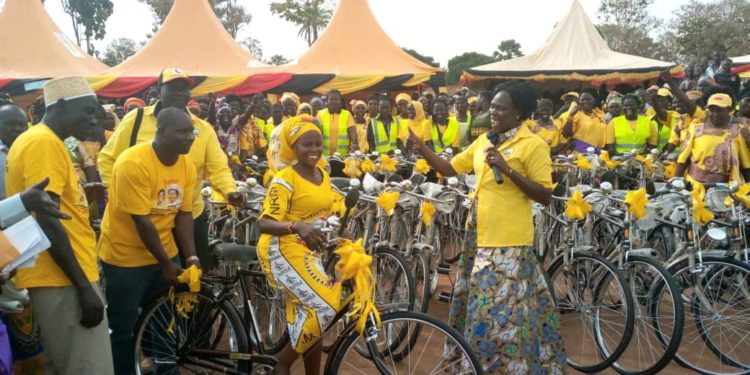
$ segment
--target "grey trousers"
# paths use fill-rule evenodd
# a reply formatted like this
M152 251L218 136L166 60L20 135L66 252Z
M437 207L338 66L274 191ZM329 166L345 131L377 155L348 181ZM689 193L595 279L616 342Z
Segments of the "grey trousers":
M45 373L57 375L74 375L89 374L104 375L113 374L112 352L111 351L107 317L104 313L104 319L98 326L88 329L80 326L81 313L76 289L72 286L66 287L41 287L28 289L34 316L40 327L41 337L44 348L45 364ZM91 285L106 305L99 283Z

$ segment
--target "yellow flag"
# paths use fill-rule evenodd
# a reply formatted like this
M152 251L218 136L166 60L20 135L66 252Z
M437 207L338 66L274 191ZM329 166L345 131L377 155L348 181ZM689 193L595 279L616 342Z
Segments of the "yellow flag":
M583 198L581 191L576 190L571 197L567 200L565 214L567 218L575 220L583 220L586 214L592 210L592 206L587 202Z
M630 212L636 219L640 219L644 217L646 213L646 205L648 204L648 200L645 189L643 187L635 191L628 191L625 198L625 203L628 207L628 212Z
M422 220L424 224L428 227L432 225L432 218L436 210L435 206L430 202L424 202L424 203L420 209L420 213L422 214Z
M384 192L376 198L376 204L384 210L388 216L392 215L394 211L395 207L400 196L400 192Z
M430 166L425 159L418 159L416 162L415 167L416 171L424 175L428 174L430 172L431 168Z

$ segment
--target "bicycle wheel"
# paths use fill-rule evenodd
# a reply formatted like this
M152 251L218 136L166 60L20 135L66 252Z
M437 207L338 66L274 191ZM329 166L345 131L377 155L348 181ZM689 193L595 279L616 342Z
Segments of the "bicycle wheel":
M463 374L482 374L482 369L476 356L459 333L445 323L434 317L425 314L413 312L395 312L382 315L382 327L374 342L374 351L379 354L375 358L390 374L433 374L440 373ZM374 374L380 372L370 357L363 357L357 349L368 346L365 339L355 332L350 332L330 356L324 373L329 374L352 373ZM400 360L394 359L393 353L389 348L396 347L403 340L399 333L404 331L410 333L419 332L415 345L406 357Z
M373 257L373 274L376 280L376 304L379 306L386 306L390 309L411 311L414 309L416 296L414 278L411 272L411 268L408 262L398 253L388 248L377 249Z
M261 337L256 337L256 333L251 330L251 339L254 345L262 347L264 354L276 354L288 343L289 337L287 329L284 297L281 291L270 286L267 279L258 277L247 277L249 305L253 310L252 315L254 327L258 330L257 334ZM256 264L251 267L259 271L259 265Z
M566 265L562 256L555 259L549 269L550 282L561 324L563 340L566 344L567 363L577 370L584 372L598 372L613 364L626 348L633 333L634 319L633 298L626 280L621 271L604 258L595 254L577 252ZM605 355L598 349L602 347L609 348L609 354Z
M618 372L622 374L655 374L668 365L680 344L684 321L684 314L681 298L681 290L674 279L662 265L654 259L645 256L629 255L627 263L623 265L623 272L630 286L634 299L635 323L633 335L627 348L612 366ZM603 346L601 349L605 356L609 354L609 348Z
M410 264L410 271L413 277L415 284L415 296L414 311L423 312L427 312L431 295L430 290L430 275L428 255L418 250L413 250L411 255Z
M750 303L747 298L747 286L750 279L750 266L736 260L717 256L703 255L702 268L691 267L686 260L670 268L671 271L683 290L683 303L687 305L691 313L685 324L682 343L675 356L675 360L682 365L704 374L750 374L750 362L747 355L747 349L750 345Z
M436 221L440 222L438 230L436 234L437 244L436 249L440 249L443 261L450 264L455 263L459 258L463 251L464 231L459 219L457 218L455 213L445 215L441 215Z
M231 359L229 353L249 353L249 346L243 323L236 310L228 300L215 301L210 292L204 289L199 293L190 293L183 290L175 292L175 300L189 294L197 298L192 311L183 315L176 312L175 304L170 301L166 290L153 298L140 315L135 328L135 374L180 374L189 373L202 374L208 372L233 373L247 373L251 365L240 359ZM227 353L226 358L203 356L194 352L197 350L218 351ZM172 333L168 329L174 318Z

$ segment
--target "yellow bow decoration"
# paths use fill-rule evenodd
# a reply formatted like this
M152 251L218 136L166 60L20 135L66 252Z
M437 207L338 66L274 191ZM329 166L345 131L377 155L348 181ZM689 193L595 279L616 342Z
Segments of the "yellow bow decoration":
M344 174L351 178L357 178L363 174L359 167L360 163L357 159L352 158L348 158L345 161L344 171L343 169Z
M653 171L653 159L650 157L645 157L641 155L637 155L635 160L637 160L643 164L647 173L652 173Z
M587 202L583 198L583 196L580 190L576 190L571 197L567 200L565 214L568 219L580 220L584 219L586 214L592 210L592 206Z
M242 165L242 163L238 155L232 155L231 158L230 158L233 163L237 165Z
M175 289L173 285L169 291L169 297L170 303L174 304L177 313L184 318L190 318L187 314L191 312L198 301L197 293L201 291L201 286L200 279L202 275L202 270L195 265L192 265L183 271L177 278L178 282L187 284L190 292L191 293L181 293L175 304ZM169 333L173 333L173 330L175 322L175 318L173 315L167 330Z
M640 219L644 217L646 213L646 205L648 204L648 200L646 192L646 189L643 187L635 191L628 191L625 198L624 202L628 207L628 212L632 214L636 219Z
M746 208L750 208L750 193L750 184L744 184L739 187L737 192L733 193L736 199L744 204ZM726 200L727 206L731 206L732 202L732 198L728 195Z
M429 173L431 169L430 165L429 165L425 159L418 159L416 162L415 167L416 171L421 174L425 175Z
M590 170L594 168L593 167L591 163L589 162L587 158L580 154L576 162L576 166L580 169L586 170Z
M368 319L371 313L379 329L381 325L380 315L375 304L375 279L371 271L370 266L372 262L372 257L366 254L365 250L362 245L362 240L361 238L354 242L347 240L343 240L338 248L335 252L340 258L335 267L340 276L342 281L353 279L353 290L350 299L352 300L351 309L347 314L348 317L355 317L357 320L357 329L360 334L363 334Z
M675 175L676 167L676 163L670 162L665 162L664 165L664 174L665 178L673 178Z
M604 162L608 169L613 170L617 168L620 164L620 161L616 161L612 160L611 159L608 152L606 151L601 151L600 156L601 160Z
M426 227L428 227L432 225L432 218L436 211L436 209L434 205L430 202L424 202L424 203L420 208L420 212L422 216L422 220Z
M714 218L714 214L709 210L705 206L706 204L704 200L706 192L706 190L703 184L696 182L693 185L693 189L691 193L693 200L694 220L702 226L706 224Z
M395 207L400 196L400 192L384 192L379 196L377 197L375 201L378 206L382 208L386 213L389 216L393 214Z
M360 168L363 173L372 173L376 171L377 167L373 161L368 157L366 157L364 161L360 164Z
M382 154L380 157L380 165L379 170L382 172L395 172L397 168L397 163L399 162L395 159L390 158L388 155Z

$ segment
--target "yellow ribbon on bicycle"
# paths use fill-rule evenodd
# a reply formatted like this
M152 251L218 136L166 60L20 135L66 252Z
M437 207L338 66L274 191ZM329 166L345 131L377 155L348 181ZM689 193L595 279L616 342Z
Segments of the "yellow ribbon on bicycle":
M648 203L648 197L647 199L646 189L643 187L635 191L628 191L625 198L624 202L628 208L628 212L633 215L636 219L640 220L642 218L646 215L646 207Z
M422 220L425 226L428 227L432 225L432 218L436 211L436 209L434 205L430 202L426 201L420 208L420 212L422 216Z
M579 220L583 220L588 213L592 210L592 205L585 201L582 194L580 190L576 190L570 198L566 202L566 206L565 215L568 219Z
M177 298L175 296L175 289L173 285L169 291L169 296L170 303L174 304L177 314L185 318L188 318L188 313L190 313L198 302L198 298L196 293L200 292L201 286L200 279L202 275L202 270L195 265L192 265L183 271L177 278L178 282L189 285L188 286L190 293L182 294ZM175 322L175 316L173 315L167 330L169 333L173 333L173 330Z
M385 211L388 216L391 216L393 213L396 205L400 196L400 192L384 192L376 198L375 203Z
M381 320L379 312L375 304L375 279L370 269L372 261L372 257L366 254L361 238L354 242L347 240L343 240L338 249L334 251L340 258L335 267L340 276L342 281L353 279L353 290L350 298L352 302L350 311L347 313L347 317L353 317L357 319L356 330L363 335L368 318L372 315L378 328L381 328Z
M357 159L353 158L347 158L344 163L345 165L343 170L344 174L351 178L357 178L363 174L359 167L361 163Z
M693 200L694 220L702 226L706 224L714 218L714 214L704 206L706 206L705 199L706 190L704 185L700 183L696 182L693 185L693 189L691 193Z
M372 173L376 171L377 171L377 167L373 161L370 158L366 157L364 161L360 164L360 168L363 173Z
M379 170L382 172L395 172L397 169L397 165L398 161L395 159L390 158L388 155L384 154L380 156L380 165Z
M580 154L576 162L576 166L580 169L585 170L592 170L593 166L585 156L581 155Z
M430 165L429 165L425 159L418 159L415 164L415 170L419 173L425 175L429 173L431 169Z
M603 162L604 162L608 169L613 170L617 168L619 166L620 162L611 159L609 154L607 151L603 150L602 152L601 150L600 157Z
M746 208L750 208L750 184L744 184L739 186L738 190L734 194L728 195L725 201L726 206L728 207L732 205L733 199L732 197L738 201L745 205Z

